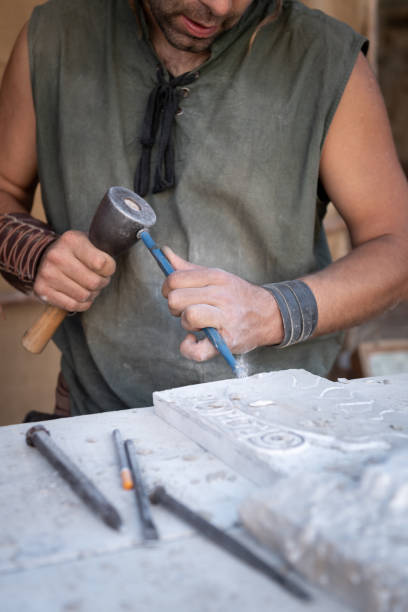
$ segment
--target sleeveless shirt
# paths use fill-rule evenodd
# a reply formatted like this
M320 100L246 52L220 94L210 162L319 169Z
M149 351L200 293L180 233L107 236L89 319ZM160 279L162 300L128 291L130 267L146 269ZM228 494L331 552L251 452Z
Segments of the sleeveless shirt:
M150 232L159 245L167 244L189 261L210 267L220 267L258 285L292 279L328 266L330 257L322 225L327 197L319 192L319 162L324 139L360 50L366 51L367 41L344 24L292 0L285 0L280 18L260 29L250 50L249 41L260 20L274 10L274 0L254 0L237 25L214 41L209 59L197 69L174 125L176 187L145 197L157 214L157 222ZM38 169L45 211L51 227L60 234L69 229L87 231L99 202L109 187L117 184L131 189L141 150L140 134L148 96L156 82L158 63L142 16L140 25L126 0L52 0L34 9L29 26L30 67L37 126ZM171 316L161 292L162 273L141 242L119 257L115 274L87 312L66 318L53 338L62 352L62 370L70 390L71 412L75 414L152 405L152 391L231 377L231 371L221 356L200 364L181 357L178 347L185 335L178 319ZM242 356L249 373L299 367L326 376L338 351L341 339L336 333L284 349L260 347Z

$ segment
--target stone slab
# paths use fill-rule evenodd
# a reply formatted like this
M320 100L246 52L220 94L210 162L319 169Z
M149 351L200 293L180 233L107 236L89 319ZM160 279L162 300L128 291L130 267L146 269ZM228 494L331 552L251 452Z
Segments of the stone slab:
M348 608L331 600L319 591L306 585L314 600L306 605L293 597L274 583L197 535L164 542L154 547L139 548L36 568L29 571L0 574L0 599L2 612L230 612L244 612L268 610L283 612L347 612ZM244 534L234 532L235 536L243 539Z
M302 370L286 370L243 378L185 387L154 393L154 408L156 414L220 458L240 473L260 485L269 485L279 477L306 471L339 470L351 475L358 474L365 463L384 458L392 450L404 447L408 440L408 374L389 377L332 382Z
M237 522L239 504L255 488L253 484L154 415L151 408L106 413L44 422L54 440L93 481L120 512L124 523L121 532L113 531L91 512L37 450L26 445L25 434L31 425L27 424L0 428L0 565L0 573L33 568L131 549L142 545L135 495L133 491L124 491L121 487L111 433L116 426L121 430L123 438L130 438L134 441L147 488L162 484L173 494L223 528L229 528ZM160 520L160 537L165 540L173 540L191 534L191 529L160 508L153 508L155 519Z
M121 490L111 436L112 430L118 426L124 438L134 439L147 487L163 484L174 495L221 527L227 529L269 561L282 566L282 560L260 545L241 527L234 527L239 522L238 507L247 496L255 491L256 486L153 414L153 409L145 408L44 422L53 438L86 473L118 508L125 520L121 533L111 530L84 505L38 452L24 443L29 424L0 428L0 612L108 612L122 610L158 612L164 610L186 612L248 611L266 609L272 600L280 612L347 612L345 607L308 585L314 596L313 603L307 608L272 582L201 538L187 526L158 506L152 510L162 540L152 547L141 544L134 492Z
M301 370L287 370L193 387L175 389L154 394L155 412L257 484L267 486L267 490L257 490L242 506L241 516L247 528L263 542L268 544L308 577L345 601L352 609L373 612L405 612L408 608L408 524L406 518L408 507L408 374L357 380L332 382Z
M345 603L362 612L407 612L408 602L408 449L392 453L385 462L363 468L359 480L352 479L346 475L328 472L299 474L290 479L282 479L273 487L256 492L241 507L241 516L245 525L257 537L277 550L307 577L341 597Z

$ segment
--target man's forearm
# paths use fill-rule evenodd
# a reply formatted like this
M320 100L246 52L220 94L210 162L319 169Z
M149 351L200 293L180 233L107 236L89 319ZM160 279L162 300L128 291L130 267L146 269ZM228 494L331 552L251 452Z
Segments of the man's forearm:
M32 217L28 211L31 207L27 197L22 200L3 190L0 194L0 271L6 280L17 289L27 293L33 289L34 281L41 257L45 251L57 238L56 234L49 229L46 224Z
M319 317L315 335L325 334L357 325L408 298L408 241L402 237L384 235L361 245L323 270L301 278L313 291L318 305Z

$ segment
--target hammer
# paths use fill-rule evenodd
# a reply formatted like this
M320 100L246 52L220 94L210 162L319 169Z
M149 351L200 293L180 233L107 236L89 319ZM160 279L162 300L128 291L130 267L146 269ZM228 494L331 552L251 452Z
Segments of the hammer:
M149 204L135 193L123 187L111 187L105 194L94 215L89 232L89 239L94 246L114 257L119 255L129 249L138 239L138 233L142 228L152 226L156 221L156 216ZM22 344L29 352L37 354L41 353L59 326L68 314L66 310L51 305L46 307L43 313L35 323L24 334Z
M95 213L89 231L89 238L92 244L101 250L115 257L126 251L140 238L148 249L166 276L174 271L169 261L151 237L146 228L153 226L156 221L156 216L153 210L145 200L135 193L123 187L111 187L104 196ZM44 312L33 326L27 330L23 337L22 344L29 351L33 353L41 353L59 326L67 315L67 311L55 306L47 306ZM215 347L222 355L237 377L239 375L238 364L222 337L215 328L207 327L203 331Z

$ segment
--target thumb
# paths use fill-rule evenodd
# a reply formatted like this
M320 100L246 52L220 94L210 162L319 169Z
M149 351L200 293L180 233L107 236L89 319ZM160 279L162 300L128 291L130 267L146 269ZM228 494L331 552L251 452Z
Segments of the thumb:
M171 248L167 246L163 246L162 251L168 259L175 270L190 270L199 268L199 266L188 261L184 259L175 253Z

